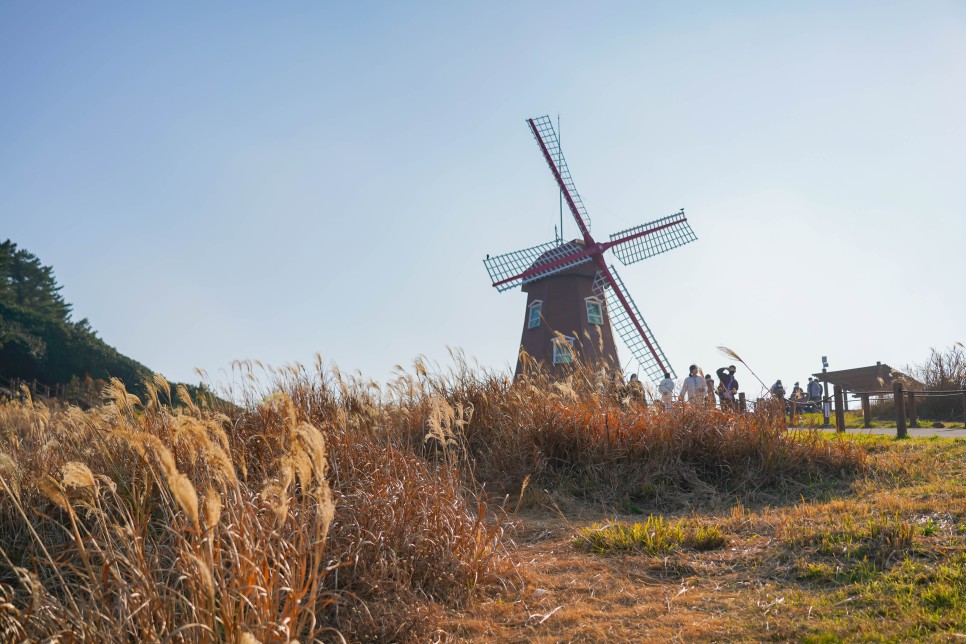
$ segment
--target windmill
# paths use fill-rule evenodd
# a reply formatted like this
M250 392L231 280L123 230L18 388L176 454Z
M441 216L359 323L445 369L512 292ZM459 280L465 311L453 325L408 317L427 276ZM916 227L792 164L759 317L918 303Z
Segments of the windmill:
M697 240L682 210L672 215L611 235L609 241L599 244L590 234L590 219L579 195L561 151L558 137L548 115L526 121L581 233L581 238L566 242L558 240L522 250L487 258L484 262L494 287L501 292L519 286L529 295L520 347L549 370L562 371L576 358L598 364L610 371L618 371L620 366L613 337L616 331L646 376L655 381L663 378L665 371L676 375L613 266L606 263L604 255L609 249L626 266ZM516 373L521 374L524 365L519 360Z

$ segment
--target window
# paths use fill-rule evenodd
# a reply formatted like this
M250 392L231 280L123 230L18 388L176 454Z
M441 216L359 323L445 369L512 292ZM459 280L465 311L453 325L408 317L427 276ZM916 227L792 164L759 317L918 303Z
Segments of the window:
M552 340L553 346L553 364L560 364L571 363L574 359L574 350L573 346L575 338L567 336L558 336Z
M527 329L537 328L540 324L541 318L542 300L535 300L529 307Z
M602 308L599 299L595 297L589 297L585 299L588 323L592 324L601 325L603 322Z

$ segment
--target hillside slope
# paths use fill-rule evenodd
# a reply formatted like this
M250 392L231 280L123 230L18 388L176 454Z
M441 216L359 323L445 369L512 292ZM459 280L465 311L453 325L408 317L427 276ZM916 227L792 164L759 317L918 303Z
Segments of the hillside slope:
M71 305L63 300L51 267L43 265L37 257L8 240L0 244L0 378L35 381L49 385L62 384L84 379L105 380L115 376L135 388L152 373L147 367L119 352L100 338L86 319L74 322L71 318Z

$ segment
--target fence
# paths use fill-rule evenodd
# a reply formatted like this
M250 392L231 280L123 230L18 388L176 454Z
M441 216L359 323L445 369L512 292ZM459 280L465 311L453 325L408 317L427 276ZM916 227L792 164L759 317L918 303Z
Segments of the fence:
M22 396L22 392L25 388L34 399L66 401L86 408L96 405L99 400L99 392L101 387L93 380L77 381L66 384L56 384L52 386L35 380L30 381L15 378L9 379L0 376L0 396L13 399L17 399Z
M902 438L908 436L907 427L916 428L920 427L917 411L917 400L942 397L961 396L963 403L963 422L966 427L966 390L936 391L905 391L901 382L897 381L893 385L892 391L881 391L855 392L854 395L859 397L861 401L864 419L864 428L871 428L871 397L893 397L896 417L897 437ZM845 431L843 401L843 392L837 384L835 387L836 427L839 432Z
M872 411L871 398L892 398L895 403L894 408L896 419L897 437L902 438L907 437L909 428L920 428L916 401L949 397L962 397L962 420L966 428L966 390L928 391L905 391L901 382L894 382L893 390L853 392L853 396L860 398L863 412L863 428L872 428ZM835 385L832 398L827 396L821 401L825 427L830 427L831 416L834 414L836 430L840 432L845 432L845 392L839 385ZM790 424L794 424L798 414L809 410L814 403L810 401L804 402L788 401L787 408Z

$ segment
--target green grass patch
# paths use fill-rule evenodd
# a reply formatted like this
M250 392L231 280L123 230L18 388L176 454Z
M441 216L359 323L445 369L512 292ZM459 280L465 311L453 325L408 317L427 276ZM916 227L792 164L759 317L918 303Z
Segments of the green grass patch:
M663 556L681 549L707 551L724 547L728 541L717 525L699 524L685 520L669 521L660 516L649 515L645 521L628 524L615 523L603 525L596 524L579 532L572 543L579 549L600 554L633 553L641 553L656 556Z
M916 538L921 532L921 527L896 517L873 517L864 521L857 521L847 514L840 522L816 527L800 529L788 539L788 547L798 553L808 553L833 560L836 570L847 569L858 564L862 566L872 565L876 569L884 568L897 559L914 554L916 547Z
M864 416L862 410L851 410L844 413L846 429L859 429L864 428ZM802 413L797 415L797 422L799 426L808 426L819 427L824 423L823 413ZM870 424L872 428L896 428L896 421L894 416L883 417L874 415ZM946 429L963 428L965 424L960 420L939 419ZM918 418L919 426L923 428L930 427L937 419ZM830 419L830 424L835 426L835 417L833 413Z
M852 481L850 495L820 504L806 501L785 516L778 537L784 553L778 570L790 570L795 580L794 588L788 579L782 584L790 600L784 604L788 613L777 618L775 638L808 642L948 640L966 632L966 442L962 439L913 439L898 441L890 436L854 435L845 438L861 444L869 455L869 470L865 477Z
M947 564L937 566L931 562L909 558L900 562L890 570L846 585L834 592L825 596L813 612L812 617L818 622L816 631L803 638L804 641L835 641L835 639L808 639L827 637L846 639L872 637L877 640L902 641L932 637L942 633L958 632L966 622L966 556L959 556ZM847 605L848 611L842 610Z

